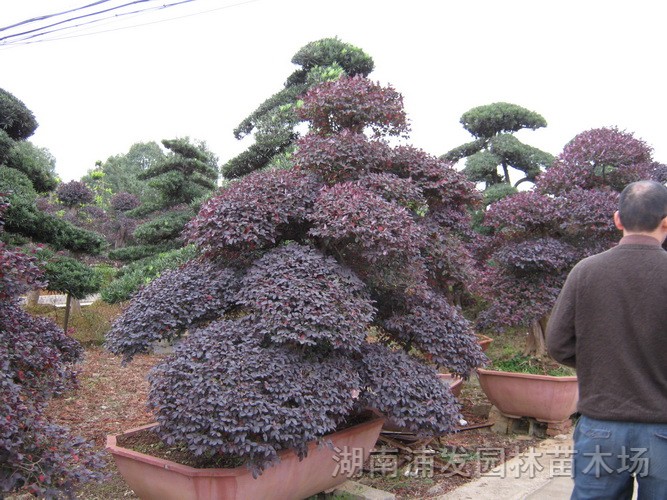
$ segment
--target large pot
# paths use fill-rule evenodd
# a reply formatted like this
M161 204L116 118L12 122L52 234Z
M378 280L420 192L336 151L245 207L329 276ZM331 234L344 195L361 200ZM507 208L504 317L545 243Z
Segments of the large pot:
M480 384L488 399L503 415L514 418L527 417L532 417L539 421L551 423L561 422L567 419L575 412L578 399L577 376L567 376L563 377L488 370L479 368L477 372Z
M144 500L223 500L302 499L332 488L347 480L362 464L357 460L344 461L354 454L353 450L363 450L363 460L368 457L378 438L383 422L383 418L374 418L368 422L362 423L324 437L324 441L331 441L336 450L332 450L329 446L319 446L315 441L309 445L307 457L301 462L295 453L289 450L280 453L280 463L266 469L258 478L254 479L250 470L243 466L230 469L198 469L141 453L119 446L116 435L107 436L107 448L111 453L122 476L138 497ZM144 431L156 424L131 429L120 436L125 436Z

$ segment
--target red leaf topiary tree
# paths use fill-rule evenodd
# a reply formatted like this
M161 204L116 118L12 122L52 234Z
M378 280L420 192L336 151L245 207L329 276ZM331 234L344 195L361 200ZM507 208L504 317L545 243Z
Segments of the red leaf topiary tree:
M438 365L465 377L485 360L470 324L449 299L468 277L460 269L473 269L462 241L470 235L466 208L480 200L472 185L448 164L411 147L392 147L382 138L408 132L400 93L360 77L344 78L309 90L298 113L312 124L311 132L299 141L292 168L257 171L231 184L204 205L187 229L188 239L198 247L202 257L144 287L109 333L108 347L127 358L149 349L152 342L190 332L171 358L152 371L150 401L157 415L160 436L167 442L183 444L196 454L234 453L248 458L257 471L276 460L278 450L291 448L305 455L308 442L335 429L364 408L374 408L421 435L435 435L452 431L460 412L450 390L435 376ZM450 258L446 266L430 257L434 251ZM167 292L172 283L178 283L178 292ZM179 307L178 320L170 312Z
M524 325L531 327L526 353L545 354L544 333L549 313L569 271L578 260L611 248L620 239L612 217L617 207L618 194L630 182L645 179L667 182L667 167L653 160L651 147L631 134L614 128L601 128L582 132L568 143L551 168L537 178L535 189L510 196L490 206L483 222L491 231L491 236L482 240L478 256L483 265L478 290L488 301L488 306L480 316L479 321L482 328Z

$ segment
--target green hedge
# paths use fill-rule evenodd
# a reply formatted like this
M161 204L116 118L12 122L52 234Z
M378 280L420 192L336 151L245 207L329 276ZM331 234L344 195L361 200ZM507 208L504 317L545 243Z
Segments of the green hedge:
M191 245L186 247L158 254L155 258L130 265L123 273L121 277L112 282L101 291L101 298L106 302L112 304L129 300L134 293L142 286L148 284L166 270L176 268L197 256L194 246Z

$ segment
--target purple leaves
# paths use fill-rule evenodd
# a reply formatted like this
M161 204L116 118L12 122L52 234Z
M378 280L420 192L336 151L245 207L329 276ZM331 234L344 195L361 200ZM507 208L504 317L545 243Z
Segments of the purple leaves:
M262 468L277 460L277 452L291 447L301 456L305 456L309 442L335 429L352 412L355 402L351 395L361 389L361 382L350 357L334 352L324 357L311 356L289 346L262 347L256 333L253 316L234 321L222 320L194 333L187 342L178 346L175 355L156 367L151 374L150 403L156 410L162 438L168 442L185 445L196 454L228 453L249 458L255 466Z
M81 358L83 351L80 345L68 336L50 320L31 316L20 306L16 297L33 286L41 286L40 275L33 258L9 249L0 241L0 483L0 495L24 487L35 495L50 498L60 497L64 493L72 496L74 487L79 483L88 480L99 480L102 476L96 471L104 467L98 456L90 454L90 447L68 433L66 429L48 422L43 415L49 399L74 386L76 381L74 365ZM8 206L0 194L0 232L2 232L2 217Z
M238 284L236 275L232 270L218 266L213 262L204 262L195 259L176 270L168 271L135 294L130 305L114 323L106 338L106 345L109 350L117 354L123 354L125 361L129 361L135 354L147 352L153 343L162 340L170 341L181 336L188 329L217 317L231 307Z
M345 131L360 134L368 127L376 136L389 135L405 135L409 130L408 122L403 107L403 97L390 86L384 87L360 76L341 78L309 89L303 98L303 106L298 109L299 118L310 122L316 131L322 135Z
M621 131L616 128L601 128L585 131L578 135L567 144L552 167L539 177L538 186L543 191L556 194L574 188L590 189L608 186L620 192L629 182L653 178L657 165L652 158L652 149L644 141L634 138L633 134Z
M67 183L60 184L56 190L56 194L60 202L64 205L71 208L84 204L91 203L94 199L94 193L85 183L77 181L71 181Z
M242 281L242 288L239 294L239 303L251 309L254 317L253 328L261 335L265 335L276 344L289 343L306 346L358 351L366 336L366 330L374 315L374 310L369 299L364 283L349 270L342 267L334 260L309 247L295 244L290 244L272 251L254 263Z
M211 254L237 252L268 248L283 239L298 239L303 236L303 229L298 226L304 224L318 190L319 185L315 177L309 174L293 171L278 170L276 171L254 173L232 184L205 204L198 215L188 226L186 230L190 240L203 250Z
M156 368L151 377L151 402L160 423L160 434L167 443L184 445L196 454L231 453L250 458L250 466L260 470L276 460L278 450L290 448L305 456L308 441L327 433L351 416L371 405L425 435L451 431L459 411L448 388L437 379L434 365L443 365L464 376L485 361L468 322L443 294L458 287L471 271L470 256L462 239L470 236L468 208L479 201L473 185L447 163L412 147L392 147L376 136L404 134L408 128L399 93L361 78L343 78L309 90L298 113L312 124L311 133L300 141L293 157L294 169L258 171L232 183L207 202L187 228L187 236L202 254L202 260L157 280L140 292L108 337L109 347L129 358L157 339L170 339L188 329L189 333L177 347L175 355ZM430 359L431 367L409 354L414 347ZM372 141L363 134L370 130L377 134ZM369 340L370 331L377 332L377 339Z

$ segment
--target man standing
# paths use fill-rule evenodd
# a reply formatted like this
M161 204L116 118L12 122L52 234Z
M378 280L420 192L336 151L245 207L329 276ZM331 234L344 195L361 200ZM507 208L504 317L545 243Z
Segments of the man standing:
M628 185L620 195L619 209L614 215L614 223L624 233L619 245L603 253L584 259L575 266L568 277L553 309L547 328L547 345L549 354L560 363L576 368L579 386L578 410L581 415L574 432L574 490L571 499L631 499L636 476L639 499L667 499L667 253L661 246L667 237L667 187L652 181L640 181Z

